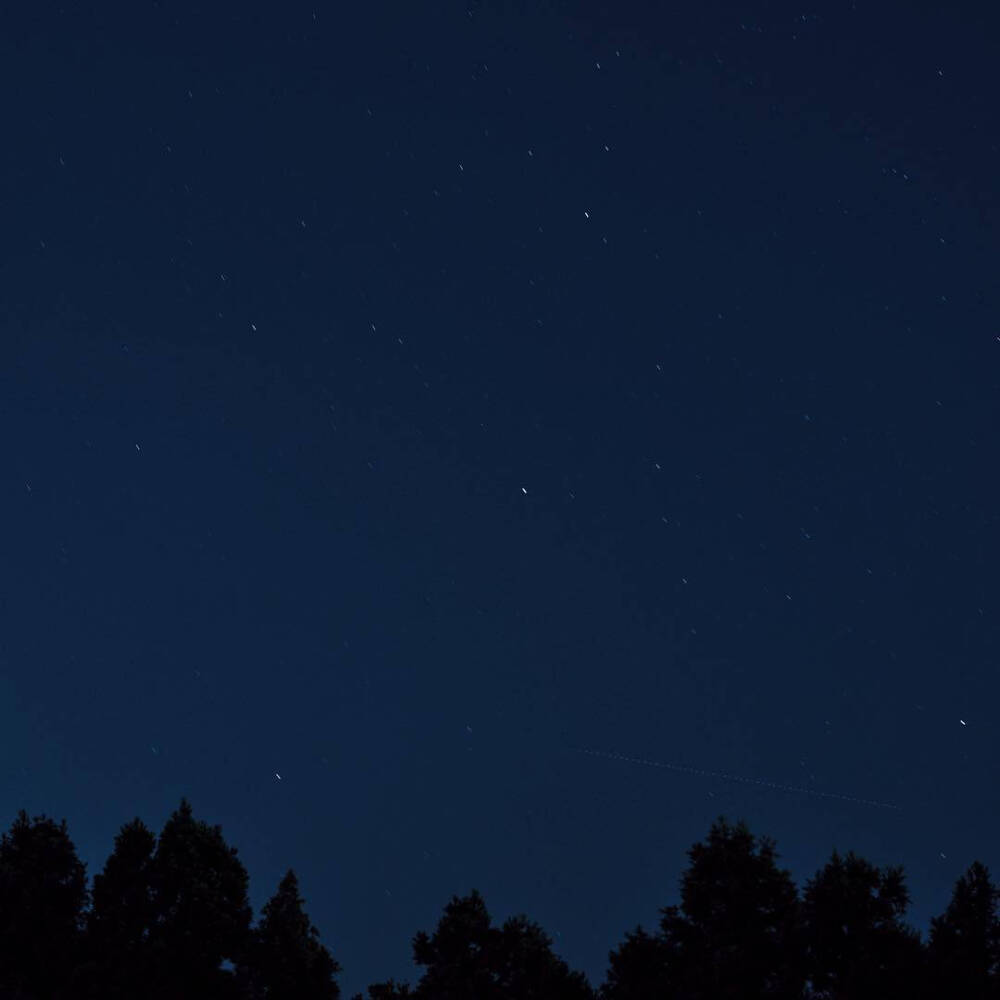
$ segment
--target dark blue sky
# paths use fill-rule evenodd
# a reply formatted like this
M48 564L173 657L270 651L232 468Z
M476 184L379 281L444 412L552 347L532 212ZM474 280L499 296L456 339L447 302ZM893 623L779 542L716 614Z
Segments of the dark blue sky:
M139 3L31 5L7 17L0 48L5 113L0 171L0 406L2 413L0 688L5 826L20 808L65 818L90 875L101 868L120 825L138 814L157 831L183 795L239 849L259 908L291 865L348 992L389 976L414 980L409 939L434 925L450 895L478 887L496 919L524 911L552 934L557 952L598 984L623 933L673 901L687 850L721 813L771 837L800 883L840 848L906 867L921 928L975 857L998 869L997 417L999 116L991 93L1000 37L983 4L932 12L907 2L630 4L498 3Z

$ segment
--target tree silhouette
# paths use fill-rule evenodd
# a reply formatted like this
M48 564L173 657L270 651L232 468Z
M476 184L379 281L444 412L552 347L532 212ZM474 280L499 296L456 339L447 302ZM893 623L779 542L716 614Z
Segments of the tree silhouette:
M921 989L922 946L918 934L901 922L910 899L901 867L878 868L850 851L843 859L835 850L830 861L807 883L803 903L807 971L814 990L819 996L842 1000L879 1000L888 996L913 996Z
M1000 892L992 883L988 869L976 860L956 883L950 903L945 913L932 919L928 947L928 981L935 995L951 994L964 1000L986 1000L1000 997L998 974L1000 970L1000 924L998 920L997 907Z
M318 932L304 912L297 879L290 869L283 878L276 893L265 905L258 925L251 933L247 950L236 970L245 994L254 1000L338 1000L340 990L333 977L341 968L318 939Z
M246 870L216 828L196 820L184 798L157 838L138 817L122 827L91 892L65 824L21 812L0 840L0 1000L340 1000L335 976L340 970L308 918L295 873L289 869L252 930ZM958 881L946 912L932 920L928 944L902 920L910 900L902 867L879 868L852 853L836 853L807 883L801 900L787 871L778 867L774 842L720 816L705 839L688 850L689 865L680 878L680 905L664 907L656 934L637 926L612 950L600 1000L909 1000L1000 1000L1000 894L984 865L975 861ZM418 932L412 940L414 960L425 969L416 987L390 980L369 985L366 1000L595 1000L587 980L553 953L550 936L522 914L496 927L476 890L449 900L433 934Z
M34 1000L53 1000L66 996L74 967L80 955L84 907L87 900L86 872L68 835L65 818L59 825L43 815L30 820L22 808L8 832L0 838L0 995L6 998L30 997Z
M235 996L234 975L220 966L225 959L235 964L247 949L252 912L248 900L248 874L237 856L237 849L226 846L219 827L194 820L190 804L183 798L179 808L170 816L162 831L149 869L154 919L149 936L153 976L148 997Z
M151 882L156 837L138 817L121 828L114 841L114 848L102 871L93 877L92 906L86 921L85 943L87 958L78 970L74 990L81 997L110 1000L126 1000L141 993L152 976L149 935L154 923L154 905Z
M552 953L550 939L540 927L521 915L508 919L501 928L493 928L482 897L475 889L468 896L451 898L433 936L418 931L413 940L414 961L427 968L413 995L420 1000L466 1000L472 996L480 1000L589 1000L594 995L582 974L571 972L566 964Z
M507 919L494 939L495 961L498 972L497 980L501 997L522 1000L592 1000L593 992L582 973L572 972L564 961L553 954L551 948L552 940L540 926L523 915L517 915Z
M486 999L499 996L494 987L494 973L490 966L491 954L491 922L484 901L476 889L465 897L452 897L432 937L420 930L413 939L414 962L427 967L415 994L420 998L433 997L437 1000L455 1000L470 994Z
M804 979L798 936L798 893L788 871L778 868L774 842L767 837L756 839L742 822L732 826L722 817L712 825L706 843L696 843L689 851L690 866L681 878L681 905L663 909L660 929L668 950L670 978L676 980L684 997L725 998L763 997L796 1000L804 994Z
M650 934L638 925L634 930L626 933L626 939L620 946L609 953L610 965L600 991L601 1000L648 1000L651 996L663 1000L677 995L678 983L670 978L675 964L671 960L669 945L662 936Z

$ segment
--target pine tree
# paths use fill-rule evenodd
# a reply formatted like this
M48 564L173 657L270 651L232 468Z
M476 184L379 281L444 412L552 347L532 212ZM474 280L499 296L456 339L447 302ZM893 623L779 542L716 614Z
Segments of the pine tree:
M0 994L12 997L28 996L35 1000L56 1000L66 995L74 968L79 961L85 905L87 900L86 872L68 835L65 818L59 825L43 815L30 820L22 808L10 829L0 840Z
M338 1000L340 989L333 977L341 968L319 940L318 931L311 923L303 908L304 901L299 894L298 880L290 869L282 880L276 893L265 905L258 925L251 933L249 946L238 966L238 977L254 1000Z
M1000 892L992 883L989 870L977 860L956 883L949 906L943 915L932 919L928 949L929 980L936 994L942 996L947 994L967 1000L994 1000L1000 996L1000 924L997 911Z
M127 1000L142 993L151 977L149 936L154 920L151 875L156 838L138 817L122 827L115 839L113 853L108 857L102 872L95 874L92 889L92 908L87 915L85 939L87 961L79 971L74 992L79 996L104 1000Z
M252 911L248 899L248 875L234 848L228 847L219 828L194 819L190 804L183 798L179 808L170 816L160 835L150 869L153 915L149 938L153 975L146 996L154 998L235 996L234 974L221 967L224 961L235 964L247 948Z
M481 895L474 889L465 897L452 896L434 934L429 936L426 932L418 931L413 940L413 955L415 963L427 967L416 990L417 997L438 1000L460 1000L471 995L486 1000L498 997L493 971L490 967L491 943L491 920Z

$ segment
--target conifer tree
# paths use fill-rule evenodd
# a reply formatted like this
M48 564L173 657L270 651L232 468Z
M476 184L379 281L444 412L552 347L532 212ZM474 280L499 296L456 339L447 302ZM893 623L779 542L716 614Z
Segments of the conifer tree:
M491 920L482 897L475 888L465 897L452 896L433 935L420 931L413 938L413 955L415 963L427 967L415 992L420 999L455 1000L471 995L487 1000L497 997L493 972L490 966L492 937Z
M225 961L234 965L247 949L252 912L248 899L248 875L234 848L228 847L219 828L194 819L189 801L183 798L179 808L171 815L160 834L150 870L153 916L149 938L153 976L147 996L157 998L235 996L234 974L222 967Z
M87 900L86 872L68 835L65 818L58 824L42 815L30 820L22 808L10 829L0 839L0 995L7 997L29 997L33 1000L58 1000L66 996L73 971L80 958L84 908Z
M936 994L943 996L947 994L966 1000L993 1000L1000 997L1000 924L997 911L1000 892L991 881L989 870L976 860L956 883L951 900L944 915L932 918L928 948L929 981Z
M253 1000L338 1000L340 989L333 977L341 968L319 940L319 931L311 923L303 908L304 901L299 894L298 880L290 869L283 878L276 893L265 905L258 926L251 932L248 949L238 965L238 976Z
M151 874L156 838L138 817L123 826L116 836L113 850L100 873L94 875L92 891L92 908L87 915L85 941L87 959L78 972L75 990L79 997L106 1000L125 1000L142 994L151 977L149 936L154 920Z

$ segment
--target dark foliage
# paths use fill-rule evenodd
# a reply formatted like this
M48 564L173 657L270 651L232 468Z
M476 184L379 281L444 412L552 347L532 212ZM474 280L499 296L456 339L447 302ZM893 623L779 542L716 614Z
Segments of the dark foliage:
M678 956L671 955L667 941L660 936L648 934L640 925L632 931L627 932L625 941L609 955L609 967L601 992L602 1000L647 1000L651 997L666 998L677 994L677 987L671 988L671 976Z
M819 996L857 1000L875 1000L889 996L907 997L917 995L924 983L922 966L923 954L919 935L901 922L909 901L902 868L879 869L851 852L844 859L835 851L827 864L806 886L803 902L803 916L806 938L806 962L809 978Z
M799 894L788 872L778 867L774 843L720 817L704 842L694 844L680 882L680 904L663 907L655 934L636 926L610 954L606 978L598 993L551 950L552 942L540 926L520 914L495 927L478 891L450 899L433 933L419 931L412 940L414 962L425 970L416 986L388 981L368 986L366 1000L595 1000L873 1000L892 996L912 1000L1000 1000L1000 896L985 866L976 861L957 882L947 911L932 921L928 942L902 921L910 900L901 867L879 868L852 853L835 852ZM184 799L157 837L137 818L121 828L110 856L88 892L85 872L63 822L20 813L0 842L0 1000L339 1000L338 964L324 946L306 913L295 873L289 870L252 928L247 872L217 828L196 820Z
M403 998L412 998L414 995L408 984L397 984L391 979L384 983L372 984L367 989L367 1000L403 1000ZM361 994L356 994L351 1000L364 1000Z
M42 815L30 820L23 809L0 842L0 996L46 999L65 996L72 972L81 955L82 912L87 896L85 867L79 860L68 834L65 819L59 825Z
M260 923L250 934L246 951L239 963L237 975L243 987L243 995L259 1000L338 1000L341 991L332 977L341 969L319 940L319 933L304 911L296 876L290 869L282 880L276 893L264 907Z
M194 819L190 804L183 799L157 839L138 818L122 827L102 872L94 876L88 911L85 872L65 829L42 817L30 822L22 811L0 845L0 1000L247 1000L336 1000L340 993L332 976L339 970L304 913L294 873L288 872L255 929L251 925L247 872L218 828Z
M797 1000L803 995L804 977L799 955L797 891L789 873L777 867L775 845L766 837L757 841L743 823L732 827L722 818L712 826L707 843L694 845L689 852L691 864L681 881L681 906L665 908L660 924L686 997L720 998L751 996L784 1000Z
M482 897L474 889L467 897L455 897L449 902L434 934L418 933L413 940L414 961L427 968L414 994L418 1000L462 1000L472 996L488 1000L589 1000L593 993L582 974L571 972L566 964L552 953L550 939L540 927L523 916L511 917L499 928L493 927Z
M974 862L955 885L952 899L945 913L932 920L928 945L928 960L931 988L939 995L951 994L972 1000L983 1000L1000 997L1000 924L997 913L999 892L992 884L988 869L979 862Z
M86 957L77 970L75 983L77 995L90 999L125 1000L140 993L153 976L148 937L155 920L155 908L152 893L152 869L156 838L139 818L123 826L116 838L113 850L102 872L93 876L92 905L86 919Z
M732 827L722 818L712 826L707 843L694 845L689 852L690 866L681 879L681 904L663 909L659 937L650 937L640 927L629 936L620 950L611 954L611 970L602 993L610 1000L647 996L687 998L776 998L798 1000L805 994L797 891L788 872L777 867L774 843L766 838L756 839L742 823ZM655 994L644 992L644 984L655 983Z

